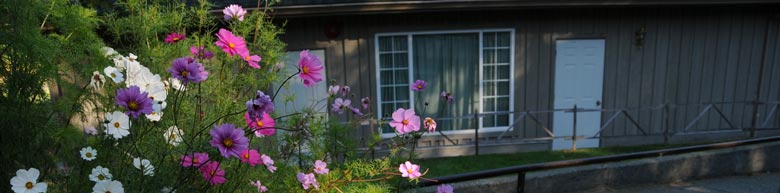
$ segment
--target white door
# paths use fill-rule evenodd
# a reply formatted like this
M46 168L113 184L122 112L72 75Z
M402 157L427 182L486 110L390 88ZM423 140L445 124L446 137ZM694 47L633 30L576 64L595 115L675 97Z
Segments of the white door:
M578 109L600 109L601 105L604 67L604 55L605 41L601 39L583 39L579 40L556 40L554 103L554 109L571 109L576 105ZM594 136L600 129L601 112L577 112L576 148L599 147L599 139L581 139ZM557 138L553 140L552 148L556 150L573 148L573 142L572 138L559 138L564 136L568 137L573 135L573 128L574 113L555 111L553 117L553 132Z
M274 103L275 105L275 111L278 116L282 116L296 112L300 112L303 108L313 108L317 112L327 113L327 103L317 102L328 97L327 88L327 81L323 81L308 88L304 86L302 80L296 75L287 82L285 87L280 91ZM297 63L300 57L300 51L290 51L286 53L283 71L278 76L282 78L286 78L297 71ZM324 50L310 50L309 53L317 56L325 66ZM274 85L274 89L279 88L279 83ZM323 70L322 74L325 78L327 72ZM313 104L319 105L314 108ZM274 93L267 93L266 94L271 95Z

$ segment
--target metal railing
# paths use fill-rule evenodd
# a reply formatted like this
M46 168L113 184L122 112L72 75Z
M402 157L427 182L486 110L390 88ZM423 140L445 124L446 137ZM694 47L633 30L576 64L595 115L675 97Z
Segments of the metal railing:
M681 154L699 151L720 149L755 144L780 141L780 136L770 137L727 142L665 149L606 156L604 156L542 163L521 165L459 174L435 178L430 180L422 181L416 185L409 184L409 186L424 187L442 184L460 182L513 174L517 175L517 179L516 192L521 193L525 191L525 181L526 173L530 172L561 168L613 162L635 159L657 157L671 155Z

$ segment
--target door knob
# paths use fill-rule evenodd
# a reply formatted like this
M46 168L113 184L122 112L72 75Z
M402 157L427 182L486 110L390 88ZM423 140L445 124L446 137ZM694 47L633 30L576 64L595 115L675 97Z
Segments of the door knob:
M596 103L597 106L600 106L601 104L600 100L597 100Z

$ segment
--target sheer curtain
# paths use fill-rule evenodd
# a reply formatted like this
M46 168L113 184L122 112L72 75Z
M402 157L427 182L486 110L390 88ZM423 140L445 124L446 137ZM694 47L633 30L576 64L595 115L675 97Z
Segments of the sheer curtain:
M460 34L413 35L413 43L414 79L422 79L429 83L428 88L421 92L414 94L417 112L419 116L438 117L457 117L470 115L474 110L478 101L479 91L478 79L479 59L479 33L466 33ZM464 119L457 119L451 121L437 120L439 130L460 130L473 128L474 120ZM441 91L451 92L455 99L453 104L447 104L440 99L439 95ZM429 103L428 109L424 105L425 101Z

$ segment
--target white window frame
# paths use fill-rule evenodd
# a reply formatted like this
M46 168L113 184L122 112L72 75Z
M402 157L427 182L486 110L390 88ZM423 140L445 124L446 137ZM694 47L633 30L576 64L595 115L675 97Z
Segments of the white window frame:
M409 84L412 84L414 80L413 41L413 36L418 35L444 35L451 34L478 33L479 37L479 73L478 77L479 91L478 102L476 106L482 113L483 107L483 85L485 81L483 81L484 56L484 46L483 37L486 32L510 32L510 71L509 80L510 84L509 93L509 112L514 112L514 104L515 82L514 78L515 64L515 29L511 28L499 28L497 29L458 30L422 31L412 32L376 33L374 39L376 94L377 116L378 120L382 118L382 106L380 76L380 61L379 38L387 36L407 36L407 48L408 60ZM478 118L479 133L497 132L506 131L507 127L514 123L514 113L510 113L509 116L508 126L490 127L482 128L483 122L483 117ZM461 130L441 131L445 134L461 134L474 133L474 129L465 129ZM396 137L396 133L382 133L382 127L378 128L382 138ZM415 109L414 92L410 91L409 95L410 108ZM437 132L433 135L439 135Z

